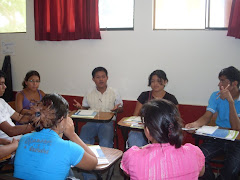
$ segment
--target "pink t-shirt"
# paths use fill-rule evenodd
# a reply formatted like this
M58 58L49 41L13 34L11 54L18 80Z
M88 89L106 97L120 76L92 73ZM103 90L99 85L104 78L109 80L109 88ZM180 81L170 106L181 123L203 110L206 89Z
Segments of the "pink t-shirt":
M150 144L142 149L136 146L134 146L125 152L122 159L121 163L121 167L126 173L130 175L130 180L160 180L164 179L164 180L168 179L175 180L197 180L200 172L205 164L205 158L202 152L198 147L188 143L184 145L177 149L173 146L168 143L166 144L160 144L156 143L154 144Z

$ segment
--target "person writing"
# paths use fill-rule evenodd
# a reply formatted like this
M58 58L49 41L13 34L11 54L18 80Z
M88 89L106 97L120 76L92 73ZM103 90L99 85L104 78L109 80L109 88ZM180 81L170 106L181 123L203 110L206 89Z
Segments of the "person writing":
M97 159L93 152L88 147L79 137L74 131L74 127L72 119L68 115L68 103L63 97L57 94L46 94L40 102L33 105L31 109L33 112L31 116L31 123L37 132L26 134L20 139L18 149L17 148L14 164L14 177L25 179L66 179L66 178L72 165L85 170L91 170L95 168L97 164ZM61 139L63 134L71 141Z
M139 116L140 112L140 110L144 104L152 99L164 99L168 100L172 102L176 105L178 106L178 102L174 95L171 94L165 91L165 89L164 89L168 82L168 80L166 74L163 70L154 70L150 75L148 79L148 86L150 86L152 90L150 91L146 91L141 93L137 100L137 103L134 112L133 116ZM143 132L131 130L128 136L128 147L133 147L131 146L135 145L139 147L143 146L147 144L147 140Z
M233 129L239 131L240 129L240 92L239 88L240 80L240 71L234 67L230 66L221 70L218 76L219 80L219 91L213 92L209 100L208 104L207 109L204 115L194 122L185 125L186 128L198 128L209 123L212 118L214 113L217 113L216 125L220 127ZM206 158L206 170L204 175L202 179L210 180L215 178L214 174L209 163L211 159L221 154L225 154L224 167L220 170L219 179L238 179L238 175L240 170L240 143L236 141L229 141L217 139L207 139L200 147L204 154Z
M16 111L22 114L30 113L29 108L30 110L31 105L37 102L41 101L42 97L44 97L45 93L41 90L38 89L40 84L40 75L37 71L33 70L30 70L26 75L22 83L23 87L23 90L17 93L16 98L16 103L15 101L16 107Z
M131 180L135 180L139 179L144 180L153 180L157 179L174 180L187 180L185 179L197 180L199 176L203 175L205 168L204 164L205 162L205 158L202 152L198 147L188 143L182 146L183 135L182 132L182 120L176 106L171 102L163 99L161 100L152 100L144 104L141 109L141 118L144 125L144 132L148 140L152 143L142 147L133 146L124 153L121 163L121 167L126 174L129 175Z

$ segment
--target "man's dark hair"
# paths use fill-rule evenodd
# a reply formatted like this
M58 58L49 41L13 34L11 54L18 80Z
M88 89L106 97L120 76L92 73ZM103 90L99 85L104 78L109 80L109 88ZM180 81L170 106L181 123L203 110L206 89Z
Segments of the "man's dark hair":
M0 71L0 78L3 78L1 77L6 78L6 74L1 70Z
M238 83L237 86L239 89L240 79L240 71L234 67L232 66L225 68L221 70L218 77L220 78L221 76L225 76L231 83L235 81L239 82Z
M152 100L147 103L144 104L141 110L141 117L145 127L147 127L151 136L160 144L165 143L169 143L176 148L180 148L182 144L183 137L182 130L182 120L180 116L179 112L177 108L172 102L163 99L161 100Z
M92 72L92 77L94 78L96 73L100 71L106 72L105 73L107 77L108 75L108 74L107 70L103 67L96 67Z

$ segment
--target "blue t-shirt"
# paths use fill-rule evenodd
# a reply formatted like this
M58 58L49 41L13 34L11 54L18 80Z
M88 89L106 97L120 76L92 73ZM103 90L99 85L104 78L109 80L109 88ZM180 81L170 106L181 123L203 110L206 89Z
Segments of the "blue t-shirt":
M18 148L16 154L14 164L14 177L30 180L50 179L53 180L61 180L66 179L70 169L71 165L74 166L78 164L81 160L83 156L84 152L83 148L77 144L73 142L64 140L60 138L56 132L50 129L44 129L39 132L36 132L24 135L20 140Z
M227 128L231 128L229 117L229 102L225 99L226 100L222 100L220 97L218 98L217 99L218 95L216 94L220 91L218 91L213 93L212 94L209 100L207 110L213 113L217 112L218 114L216 121L216 125L220 126L221 127ZM234 101L235 106L238 117L240 117L240 96L239 99L235 100Z

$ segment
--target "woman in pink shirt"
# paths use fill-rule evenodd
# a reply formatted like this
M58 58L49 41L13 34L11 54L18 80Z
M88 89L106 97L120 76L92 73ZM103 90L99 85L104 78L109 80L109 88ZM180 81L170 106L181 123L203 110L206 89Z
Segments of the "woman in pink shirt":
M173 103L163 99L161 100L152 100L142 106L141 113L142 121L144 124L144 132L147 138L152 144L149 144L141 148L134 146L124 153L121 163L121 167L125 173L129 175L130 179L155 180L165 179L178 180L191 180L198 179L198 177L203 175L205 170L205 157L198 147L188 143L182 146L182 141L183 137L182 132L182 120L176 107Z

